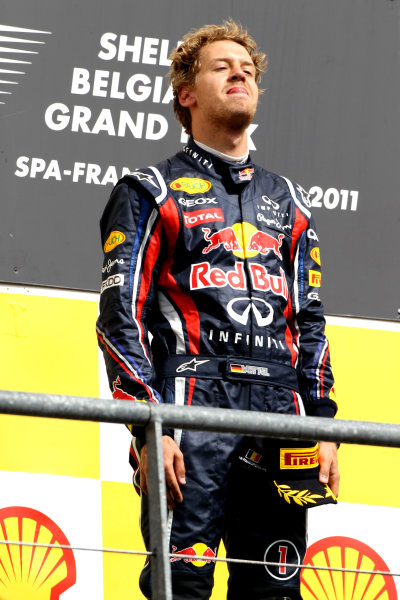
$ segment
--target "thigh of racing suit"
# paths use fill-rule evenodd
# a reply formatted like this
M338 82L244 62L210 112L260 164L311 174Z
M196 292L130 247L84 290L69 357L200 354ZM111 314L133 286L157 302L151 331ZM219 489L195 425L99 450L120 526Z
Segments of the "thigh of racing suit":
M300 569L279 564L286 563L297 565L302 563L306 550L307 528L307 510L287 504L279 497L272 497L264 477L238 466L231 479L225 526L224 541L228 558L264 561L278 564L269 566L228 563L229 576L227 600L260 600L288 598L292 600L301 600L300 589ZM248 439L250 449L252 439Z
M215 563L209 559L215 557L222 537L229 475L232 467L231 459L240 444L242 436L210 432L186 430L182 432L175 431L175 437L184 455L186 475L186 484L182 486L183 502L176 505L174 511L169 511L168 522L169 552L201 556L200 560L176 557L171 559L171 568L173 595L174 600L208 600L212 592ZM214 381L196 379L192 405L198 406L246 408L248 404L246 386L240 391L223 381ZM142 494L142 504L141 527L147 549L149 544L148 498ZM143 593L147 598L151 598L151 574L149 561L143 570L140 579L140 586Z
M186 472L186 485L182 486L183 502L169 512L168 521L169 548L171 553L202 556L200 559L181 558L177 557L171 559L173 600L208 600L212 591L215 562L208 560L216 555L220 541L223 536L232 557L263 560L265 552L271 540L276 541L281 533L264 527L260 540L256 541L256 534L261 532L253 507L264 504L259 497L258 477L247 494L237 494L237 489L244 490L240 481L242 476L236 462L239 450L242 446L243 436L201 431L174 432L184 456ZM192 405L259 410L277 410L277 398L282 412L296 412L292 407L292 392L282 395L266 386L242 385L231 382L196 379ZM261 577L257 570L254 583L245 586L242 595L231 596L232 599L265 600L268 596L250 595L267 588L280 589L280 580L274 588L275 581L262 566ZM146 546L149 549L148 498L142 495L142 508L141 527ZM141 590L147 598L151 598L150 561L143 570L140 579ZM231 590L241 578L235 576L241 569L230 569ZM290 541L297 536L288 523L288 529L282 529L282 537L289 528ZM276 517L277 509L271 505L267 512L273 512L272 523ZM249 521L239 519L245 512L252 517ZM300 540L305 528L304 523L302 532L297 534ZM251 524L251 528L247 532L246 527ZM288 580L296 581L296 576ZM258 549L251 551L256 544ZM302 547L299 540L297 546Z

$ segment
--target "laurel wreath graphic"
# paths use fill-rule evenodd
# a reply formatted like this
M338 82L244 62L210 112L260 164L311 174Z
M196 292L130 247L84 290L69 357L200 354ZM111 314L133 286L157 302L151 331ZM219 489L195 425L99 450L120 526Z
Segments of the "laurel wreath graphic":
M311 494L308 489L304 490L294 490L288 485L283 484L279 485L274 480L274 484L276 485L279 495L284 498L286 502L290 504L291 500L300 506L303 506L309 504L316 504L315 499L323 498L323 496L319 494ZM329 490L330 495L333 493ZM325 497L328 497L327 494Z

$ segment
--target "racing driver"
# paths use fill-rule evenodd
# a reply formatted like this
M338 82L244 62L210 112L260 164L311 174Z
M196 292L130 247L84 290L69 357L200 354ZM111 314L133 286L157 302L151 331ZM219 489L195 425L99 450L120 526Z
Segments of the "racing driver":
M113 397L146 402L333 417L337 407L331 396L333 382L319 290L321 275L318 239L307 194L298 184L255 165L248 152L247 129L257 110L260 74L266 67L266 58L243 27L230 20L220 25L207 25L184 36L182 44L172 52L170 78L173 89L175 115L189 135L189 142L177 154L153 167L139 169L117 182L100 222L105 259L97 331L106 365ZM168 508L173 596L174 600L207 600L212 593L214 561L222 538L229 558L259 561L275 559L275 566L229 563L228 600L301 599L299 569L289 565L302 563L306 548L306 510L272 495L270 457L275 453L270 440L209 432L164 430L163 441ZM145 542L149 544L147 465L147 448L143 429L130 426L133 436L131 455L142 500L141 527ZM338 493L339 477L335 442L320 442L305 455L317 457L316 485L327 486L333 499ZM152 598L149 561L141 572L140 585L145 597ZM321 494L301 494L300 498L322 498Z

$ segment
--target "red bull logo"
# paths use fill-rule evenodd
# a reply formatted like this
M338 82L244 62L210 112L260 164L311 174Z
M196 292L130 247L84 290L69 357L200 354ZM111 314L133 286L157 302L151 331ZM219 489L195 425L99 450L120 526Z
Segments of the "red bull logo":
M228 251L242 251L242 247L240 245L234 230L232 227L226 227L210 235L211 230L208 228L203 228L204 236L209 245L203 249L203 253L207 253L217 248L221 245Z
M178 551L176 546L172 545L172 553L180 556L171 557L170 562L173 562L182 560L187 563L191 563L197 567L202 567L206 565L211 563L211 559L216 558L217 554L217 547L214 551L204 543L196 543L191 546Z
M214 287L223 287L228 285L234 289L246 290L247 286L244 270L244 263L238 261L232 270L224 271L220 268L214 267L208 262L199 263L191 266L190 285L191 290L203 289ZM252 289L264 292L269 291L279 296L283 296L287 301L288 295L288 288L284 271L280 267L280 275L271 275L263 265L256 263L248 263L251 279Z
M127 393L120 387L121 383L119 375L116 380L112 382L113 388L113 390L112 395L114 399L131 400L135 400L135 397Z
M246 168L242 170L241 170L238 175L239 175L239 180L244 181L248 180L249 182L252 178L254 173L254 169L252 168Z
M238 222L229 227L224 228L211 233L211 229L203 227L204 238L208 245L203 249L203 253L206 254L215 249L222 247L227 251L232 253L239 258L250 258L260 254L266 255L271 251L282 261L282 256L280 250L284 237L283 233L279 234L277 238L263 231L258 229L253 225L247 222L242 223Z
M264 255L268 254L272 250L278 258L282 261L282 256L279 250L280 246L281 247L284 234L279 234L277 239L263 231L258 230L253 233L250 239L249 243L247 247L248 250L257 251Z

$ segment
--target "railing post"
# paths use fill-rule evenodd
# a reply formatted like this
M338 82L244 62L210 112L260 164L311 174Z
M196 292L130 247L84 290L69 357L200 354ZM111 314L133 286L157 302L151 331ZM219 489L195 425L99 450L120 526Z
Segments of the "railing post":
M150 545L150 550L153 554L151 558L152 580L152 599L157 600L172 600L171 575L167 534L167 509L164 464L162 442L162 430L161 421L151 419L146 428L146 438L148 454L148 473L149 507Z

